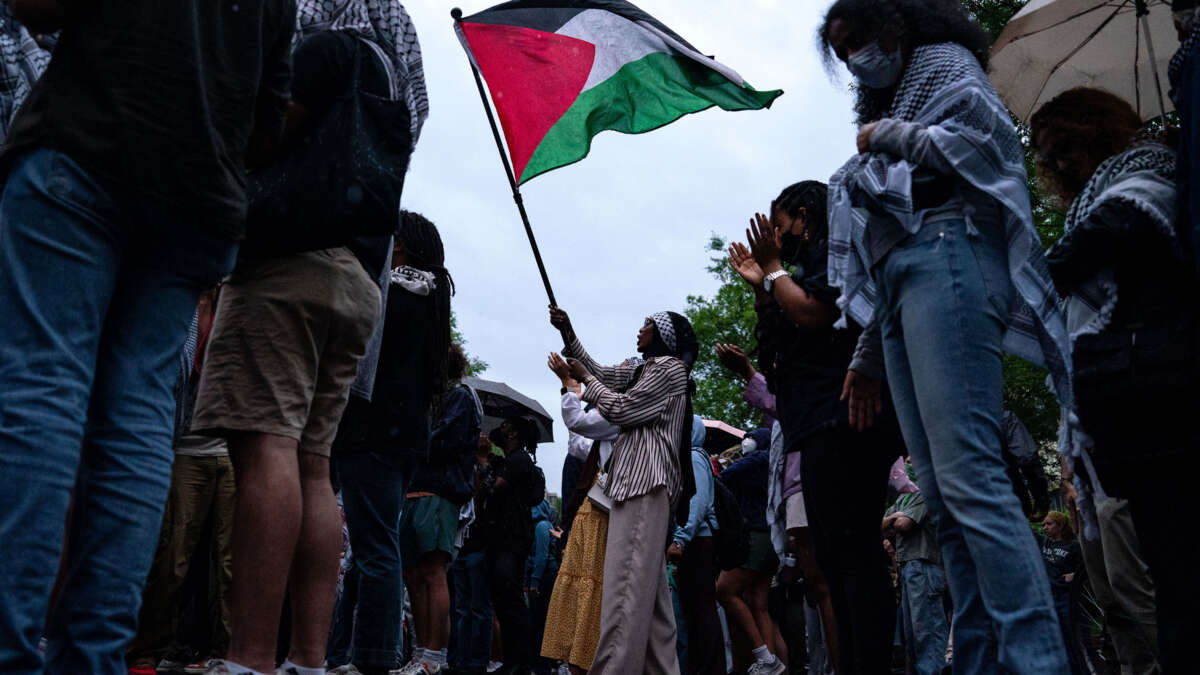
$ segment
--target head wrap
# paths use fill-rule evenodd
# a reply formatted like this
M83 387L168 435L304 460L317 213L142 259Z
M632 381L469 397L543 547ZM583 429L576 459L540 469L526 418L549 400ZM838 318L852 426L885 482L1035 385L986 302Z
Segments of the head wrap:
M677 348L676 335L671 317L668 312L658 312L653 314L649 317L657 327L659 335L667 347L671 352L675 352Z
M0 79L0 143L4 140L7 128L20 106L48 64L51 56L12 15L10 3L0 3Z
M327 30L337 30L353 33L377 45L390 63L394 87L403 97L409 109L412 140L415 147L422 126L429 112L420 45L411 19L399 0L299 0L297 7L297 21L296 40L315 32Z

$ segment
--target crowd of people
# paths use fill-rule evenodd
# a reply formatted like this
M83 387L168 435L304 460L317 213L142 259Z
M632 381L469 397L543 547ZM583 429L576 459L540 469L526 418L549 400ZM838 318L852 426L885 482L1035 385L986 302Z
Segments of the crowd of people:
M834 175L791 182L728 248L728 262L755 295L755 348L701 343L687 317L668 310L646 316L637 330L637 354L608 367L588 353L567 312L552 304L548 319L565 344L546 364L558 380L568 440L560 514L548 498L535 420L515 415L491 426L450 327L454 284L437 226L399 205L405 170L428 112L418 34L399 0L241 0L231 3L13 1L0 3L4 177L0 228L0 672L13 673L316 675L743 673L977 673L1080 674L1097 669L1072 604L1086 581L1121 673L1195 673L1200 543L1186 534L1196 446L1200 229L1200 1L1172 1L1180 45L1168 69L1177 117L1146 126L1128 102L1100 88L1071 88L1042 105L1028 127L1038 182L1066 212L1064 235L1046 251L1034 223L1022 136L988 79L988 37L955 0L835 0L819 28L819 57L853 73L858 151ZM1063 412L1056 447L1063 480L1056 496L1040 464L1048 454L1003 402L1005 353L1042 365ZM709 349L744 386L762 426L734 434L693 407L695 363Z

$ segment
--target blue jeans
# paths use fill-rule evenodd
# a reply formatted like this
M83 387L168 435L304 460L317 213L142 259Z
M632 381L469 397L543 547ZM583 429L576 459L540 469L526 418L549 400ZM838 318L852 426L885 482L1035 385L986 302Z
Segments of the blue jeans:
M942 565L919 559L906 562L902 570L903 598L902 603L904 631L907 649L911 656L917 675L940 675L944 667L949 634L943 598L946 590L946 577Z
M345 588L334 613L337 618L351 616L347 603L353 603L353 634L350 659L356 666L393 668L399 665L402 643L403 582L399 540L399 522L405 495L406 461L398 456L381 453L334 454L350 540L352 566L358 585L354 593Z
M454 603L453 619L455 626L456 646L450 657L450 665L457 670L486 669L491 651L492 639L493 616L488 574L487 556L483 550L459 555L452 564Z
M50 613L46 670L53 673L124 674L124 649L134 635L142 591L155 551L171 474L175 384L179 354L200 293L220 280L233 266L237 244L212 237L198 230L130 215L128 208L63 154L39 148L13 161L0 202L0 464L0 673L43 673L37 644ZM72 488L74 503L61 597L54 609L49 603L59 565Z
M902 430L928 506L939 522L939 539L954 605L955 673L995 673L1002 667L1013 673L1066 674L1067 661L1039 551L1007 475L1001 454L1002 344L1014 291L1007 267L1007 252L1000 223L977 223L975 228L962 219L929 223L890 252L872 271L878 289L876 321L880 322L887 375Z

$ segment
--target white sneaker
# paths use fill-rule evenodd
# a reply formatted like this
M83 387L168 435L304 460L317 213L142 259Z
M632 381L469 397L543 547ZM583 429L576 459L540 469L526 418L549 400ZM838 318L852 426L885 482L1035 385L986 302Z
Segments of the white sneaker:
M345 664L347 665L340 666L331 670L327 671L327 675L361 675L361 672L352 664Z
M389 675L436 675L443 672L442 667L426 662L411 662L400 669L389 671Z
M766 663L760 662L756 662L749 667L747 671L747 675L784 675L786 669L783 663L776 656L772 662Z
M496 661L489 661L487 667L487 673L493 673L497 671L503 667L503 663Z

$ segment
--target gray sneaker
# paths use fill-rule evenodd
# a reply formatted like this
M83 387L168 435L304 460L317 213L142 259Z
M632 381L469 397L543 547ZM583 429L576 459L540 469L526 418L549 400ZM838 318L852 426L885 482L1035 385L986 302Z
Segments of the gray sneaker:
M784 675L786 669L783 663L776 656L771 663L756 662L749 667L747 671L747 675Z
M347 664L327 671L327 675L362 675L360 671L352 664Z

